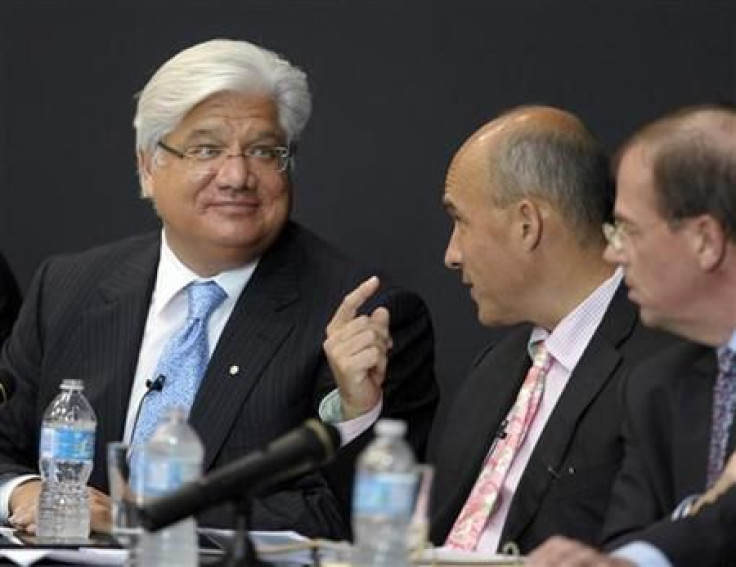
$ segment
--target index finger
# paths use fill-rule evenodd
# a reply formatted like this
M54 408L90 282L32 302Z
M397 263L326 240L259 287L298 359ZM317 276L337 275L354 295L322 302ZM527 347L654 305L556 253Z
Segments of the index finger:
M354 319L358 311L362 306L377 290L380 284L378 277L373 276L363 282L345 297L333 316L333 317L328 327L345 324Z

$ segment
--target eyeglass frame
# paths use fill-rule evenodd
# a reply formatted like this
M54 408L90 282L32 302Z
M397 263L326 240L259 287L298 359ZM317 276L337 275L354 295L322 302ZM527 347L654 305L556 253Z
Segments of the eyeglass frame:
M607 243L612 247L615 252L619 253L624 250L624 244L622 239L625 232L624 225L617 220L613 222L605 222L602 226L602 232Z
M296 144L291 144L284 146L269 146L261 144L256 144L234 154L228 154L222 146L222 156L214 157L210 159L201 159L187 153L186 150L179 150L159 140L156 145L168 153L180 159L202 164L210 163L221 157L223 165L226 159L237 157L248 158L257 157L252 153L255 148L262 148L266 147L272 150L277 150L279 165L275 171L282 173L288 169L296 152Z
M602 231L607 242L617 254L623 252L625 248L624 241L624 237L628 236L625 223L617 219L612 222L607 222L602 224ZM677 229L681 227L683 222L688 219L674 219L670 221L664 220L664 223L668 225L673 229Z

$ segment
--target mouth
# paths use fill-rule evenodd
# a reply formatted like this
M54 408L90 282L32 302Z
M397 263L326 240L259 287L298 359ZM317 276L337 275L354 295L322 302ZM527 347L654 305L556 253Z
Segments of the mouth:
M262 204L257 200L240 200L236 201L226 201L216 202L209 204L208 208L221 211L230 212L236 212L251 211L257 209Z

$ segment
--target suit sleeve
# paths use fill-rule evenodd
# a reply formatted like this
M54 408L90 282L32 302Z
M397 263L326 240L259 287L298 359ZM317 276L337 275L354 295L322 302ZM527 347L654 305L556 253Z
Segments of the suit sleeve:
M380 293L363 311L368 313L380 305L387 307L390 313L390 329L393 343L384 384L382 416L407 421L407 440L411 446L418 462L424 461L430 429L438 400L438 389L434 371L434 342L432 325L428 310L423 302L417 295L398 288L388 288ZM372 427L342 448L336 461L325 469L325 475L340 503L342 513L346 518L350 518L355 459L373 438ZM324 381L320 397L335 387L327 362L323 360Z
M663 518L671 511L662 500L660 493L667 490L667 473L672 467L665 453L659 451L662 443L667 443L667 435L662 431L657 431L656 426L662 419L667 420L668 416L657 414L657 424L653 420L652 412L661 412L667 406L661 405L655 407L650 403L653 392L649 391L645 374L647 365L631 371L623 382L625 417L623 428L624 440L624 459L614 484L603 530L602 543L608 548L615 548L637 538L637 532ZM657 446L651 447L647 439L659 439Z
M428 312L423 302L415 294L395 288L384 290L365 310L369 312L379 305L387 306L391 315L391 329L394 345L391 351L384 388L382 416L405 420L408 424L408 439L420 461L423 457L438 395L434 372L432 328ZM343 539L350 537L350 510L355 460L372 438L371 428L341 449L335 461L320 471L305 475L296 480L272 487L265 493L254 496L250 513L250 524L265 530L294 529L307 536ZM315 417L321 399L336 387L326 357L321 352L315 371L317 376L313 403Z
M0 478L6 478L21 474L37 474L38 445L40 418L38 414L37 402L43 347L43 327L41 312L43 282L47 264L39 270L32 284L11 336L4 344L0 364L3 370L9 371L16 378L16 390L14 396L0 411Z
M640 534L639 539L655 546L665 554L675 567L697 565L701 567L730 566L736 561L736 539L733 534L736 533L736 488L733 488L714 504L705 508L697 515L675 521L663 520L651 526Z

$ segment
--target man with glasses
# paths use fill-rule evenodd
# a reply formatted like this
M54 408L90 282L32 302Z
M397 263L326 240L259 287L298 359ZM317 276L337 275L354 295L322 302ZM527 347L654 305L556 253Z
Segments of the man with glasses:
M204 468L207 472L262 447L317 413L340 426L346 448L336 467L347 470L379 414L407 420L415 450L421 455L436 402L431 324L424 304L413 294L370 281L374 295L353 330L371 332L378 324L390 324L393 337L387 365L375 370L369 361L356 361L347 373L333 374L321 350L326 326L345 293L372 274L289 218L294 147L310 115L311 101L305 74L272 52L242 41L214 40L186 49L159 68L140 94L134 125L142 195L151 201L164 227L160 233L136 237L79 254L47 261L37 274L17 326L0 362L18 378L18 393L0 416L1 513L18 529L33 531L37 494L38 433L42 412L57 392L62 377L82 379L98 420L94 468L90 481L93 530L105 530L108 520L105 444L122 438L139 446L149 439L168 406L183 405L205 448ZM259 493L253 501L250 527L257 529L293 529L311 536L343 538L347 531L343 498L350 482L314 473ZM204 525L232 525L231 510L220 507L199 518Z
M556 537L529 557L532 565L577 566L651 566L732 565L736 563L736 491L733 487L735 459L719 481L729 454L733 453L736 398L736 109L729 106L710 105L682 109L644 127L623 146L619 163L615 212L617 224L607 229L611 239L605 259L624 268L631 298L638 304L645 324L666 329L698 343L674 345L635 369L626 382L626 457L614 489L605 532L614 556L606 556L573 541Z

